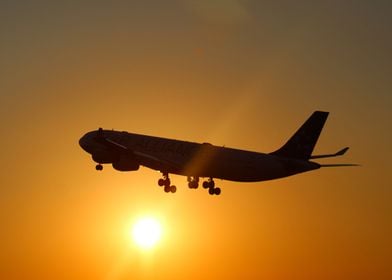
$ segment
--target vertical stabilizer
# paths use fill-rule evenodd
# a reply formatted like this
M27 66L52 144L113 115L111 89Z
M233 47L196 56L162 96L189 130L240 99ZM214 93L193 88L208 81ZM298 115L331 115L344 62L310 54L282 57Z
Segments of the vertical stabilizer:
M286 144L276 151L270 154L285 157L306 160L310 158L318 139L324 125L327 119L329 112L315 111L301 127L297 131L287 142Z

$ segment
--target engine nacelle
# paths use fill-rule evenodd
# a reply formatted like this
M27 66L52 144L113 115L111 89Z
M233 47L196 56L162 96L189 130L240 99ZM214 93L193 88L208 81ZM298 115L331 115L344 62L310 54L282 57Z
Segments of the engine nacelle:
M101 151L103 152L96 153L92 155L92 158L95 162L100 163L110 163L114 162L115 158L115 157L112 153Z
M138 170L140 166L138 162L132 159L126 158L120 158L120 160L113 162L112 167L113 165L113 168L119 171L134 171Z

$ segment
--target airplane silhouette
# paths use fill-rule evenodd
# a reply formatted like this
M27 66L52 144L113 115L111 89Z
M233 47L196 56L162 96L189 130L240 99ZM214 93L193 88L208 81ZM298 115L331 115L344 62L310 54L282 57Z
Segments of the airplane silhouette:
M313 150L328 116L329 112L315 111L287 142L279 149L270 153L261 153L217 146L207 143L197 143L111 130L100 129L86 133L79 141L80 146L87 152L92 155L92 159L97 163L96 170L103 171L103 164L112 164L113 168L119 171L137 171L141 165L161 172L163 176L158 181L158 185L164 187L164 191L175 193L177 188L172 184L168 174L175 174L187 176L189 188L198 189L200 178L207 178L202 185L212 196L221 194L221 189L215 186L214 178L242 182L255 182L276 179L325 167L348 166L356 166L356 164L321 164L311 161L311 159L341 156L346 153L349 148L344 148L334 154L312 155Z

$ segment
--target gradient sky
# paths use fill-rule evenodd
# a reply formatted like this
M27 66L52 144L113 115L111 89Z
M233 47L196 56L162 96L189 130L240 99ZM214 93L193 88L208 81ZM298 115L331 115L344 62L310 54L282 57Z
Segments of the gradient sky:
M2 154L0 164L0 279L355 279L392 279L392 193L391 184L392 54L392 5L390 1L278 1L196 0L146 1L0 1L0 114ZM363 167L324 169L279 180L259 183L216 182L222 189L222 196L209 196L205 190L188 190L185 177L171 176L179 191L174 195L166 194L155 185L160 173L144 168L137 172L119 173L108 166L101 174L96 172L92 160L78 145L78 140L85 132L102 127L270 153L281 146L315 109L331 112L315 153L334 152L345 146L352 147L345 157L320 162L361 163ZM139 215L157 216L164 225L164 235L158 247L148 254L140 252L129 239L129 228Z

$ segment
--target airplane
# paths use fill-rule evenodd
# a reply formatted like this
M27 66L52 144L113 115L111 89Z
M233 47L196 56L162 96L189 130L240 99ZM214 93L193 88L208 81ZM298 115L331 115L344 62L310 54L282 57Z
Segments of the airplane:
M311 155L328 116L330 112L315 111L283 146L277 150L270 153L262 153L212 145L208 143L197 143L144 135L121 131L98 129L87 133L79 139L79 144L87 153L91 154L93 160L97 163L96 170L103 171L103 164L111 164L116 171L137 171L141 165L162 172L162 177L158 181L158 185L162 187L166 193L175 193L177 189L171 182L168 174L187 175L188 187L192 189L198 189L200 177L204 179L202 186L207 189L210 195L221 195L221 189L215 186L214 179L218 179L241 182L257 182L281 178L325 167L350 166L357 166L357 164L320 164L311 160L321 158L335 157L344 155L350 148L346 147L333 154Z

